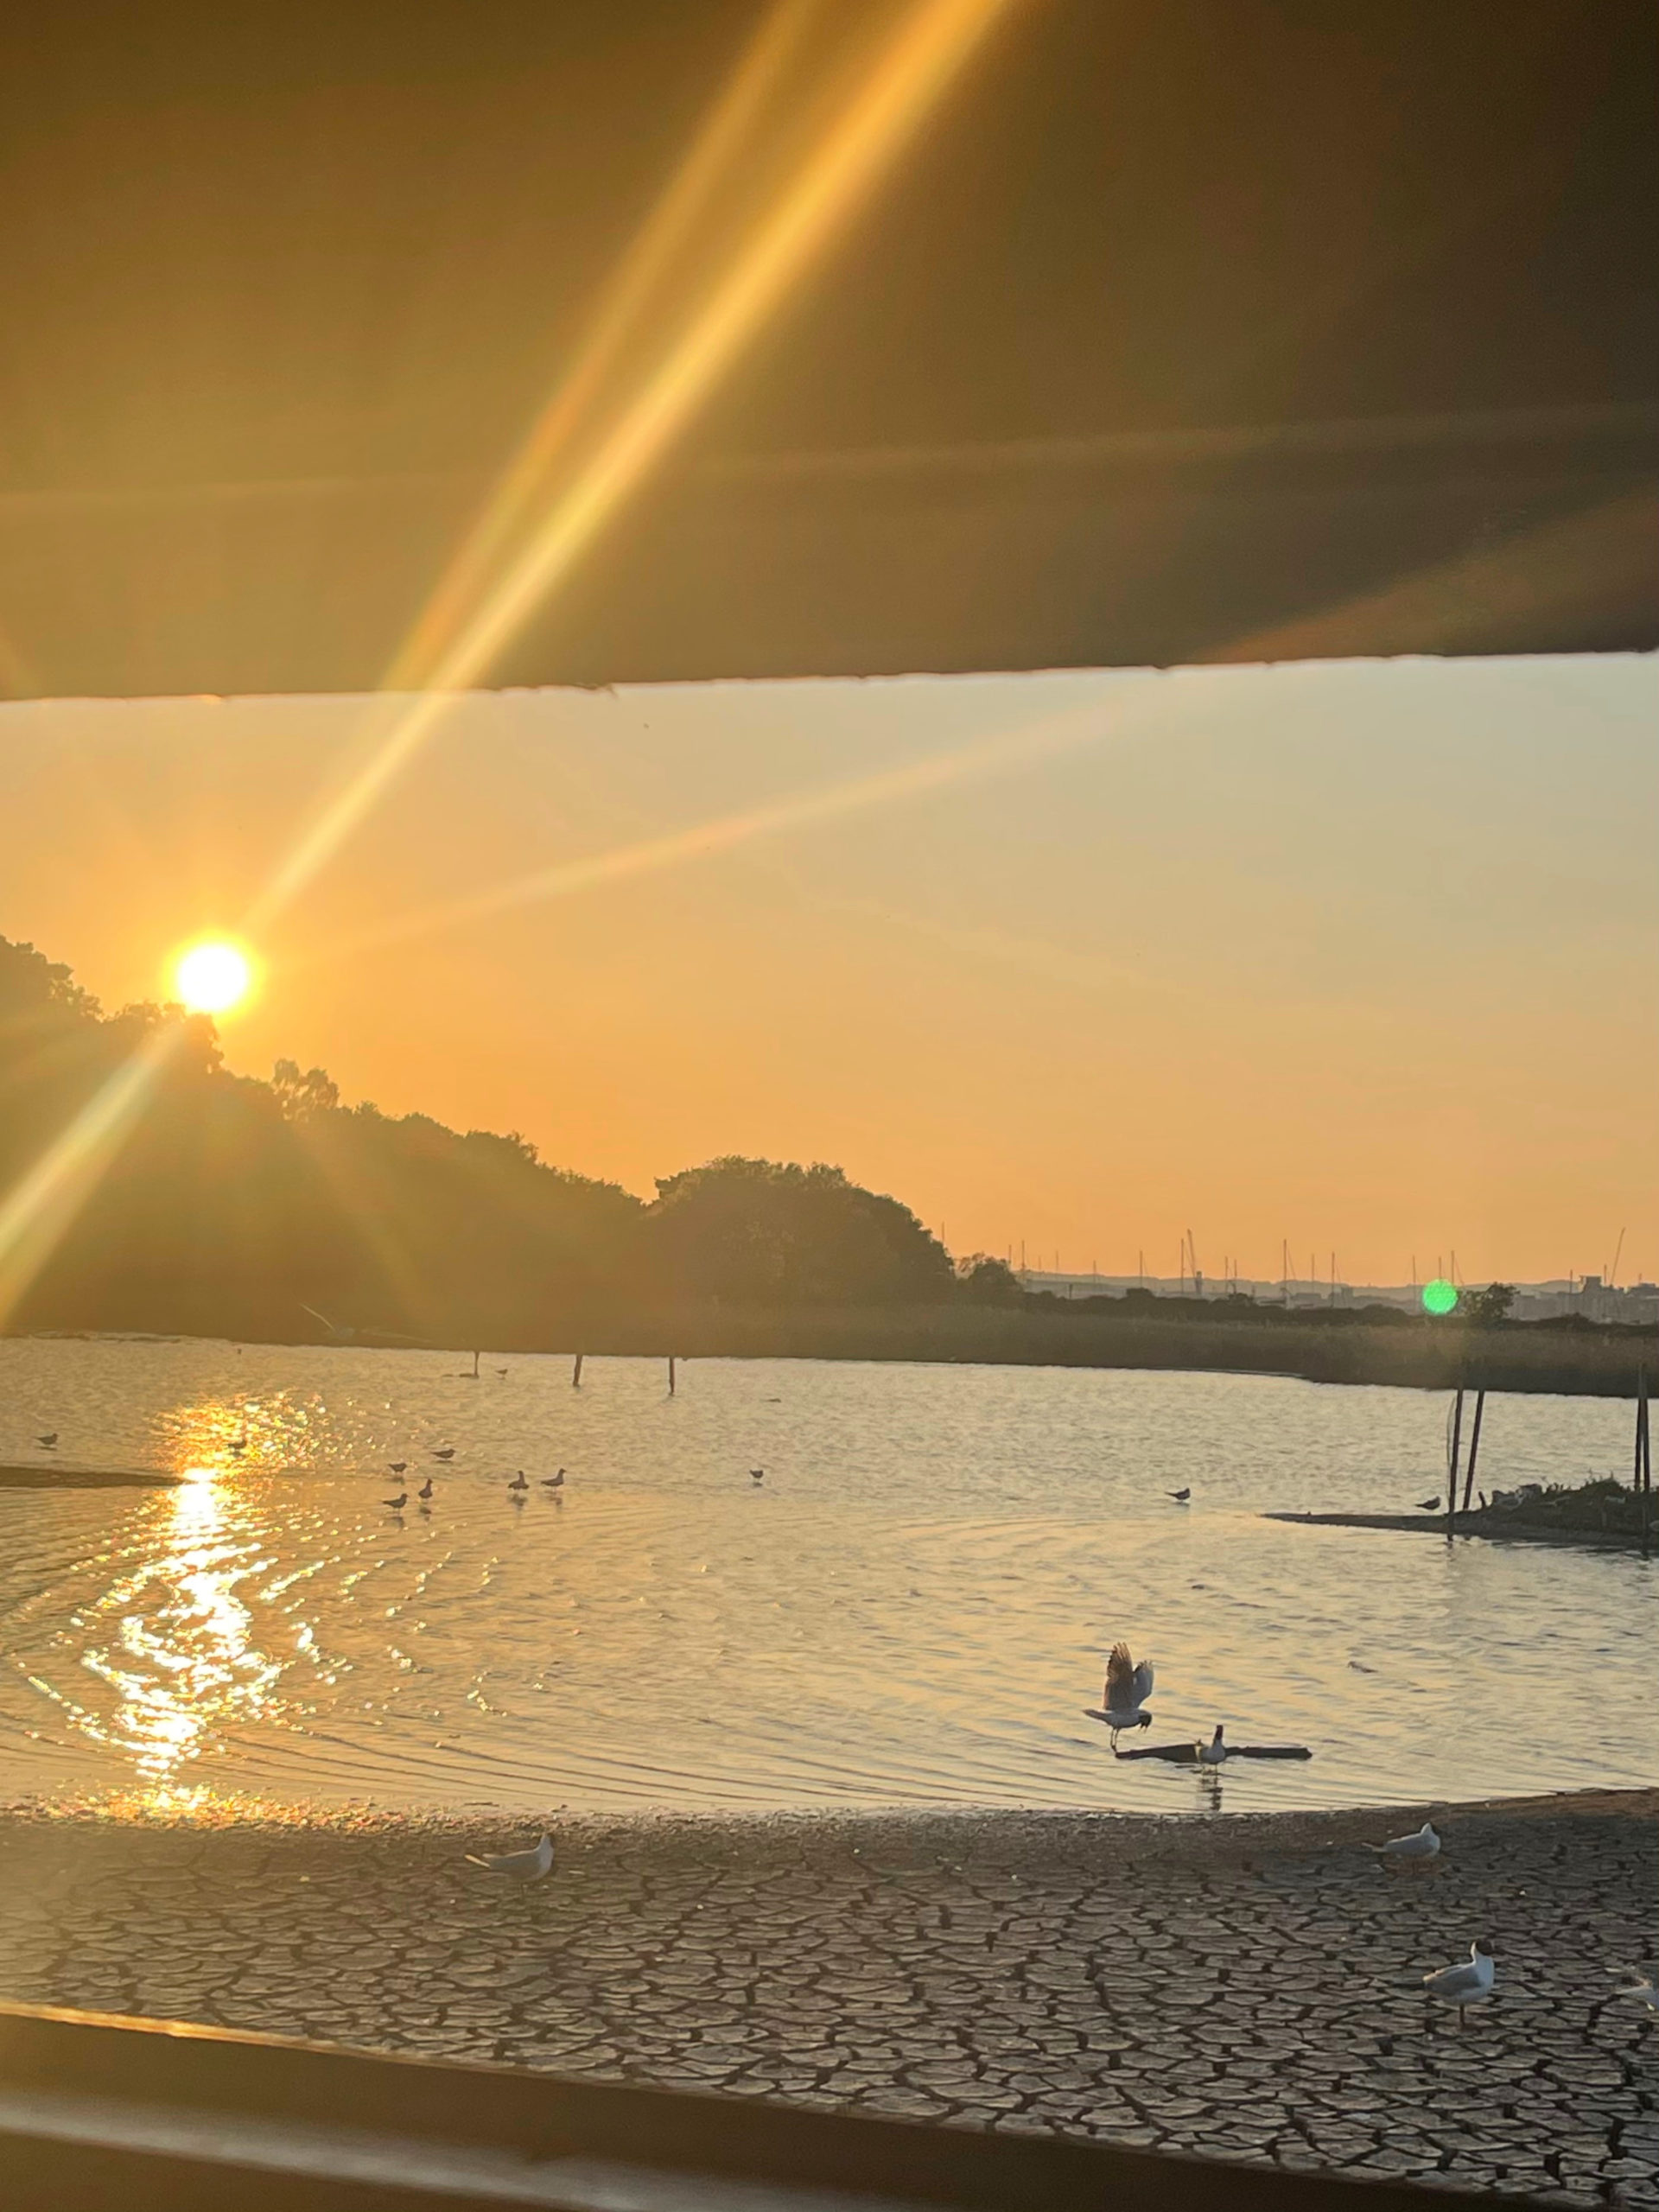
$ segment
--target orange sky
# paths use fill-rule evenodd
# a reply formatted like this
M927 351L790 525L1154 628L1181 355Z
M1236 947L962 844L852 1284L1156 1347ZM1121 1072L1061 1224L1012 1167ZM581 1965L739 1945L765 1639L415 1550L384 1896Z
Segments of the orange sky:
M231 1065L262 1075L278 1054L326 1065L349 1098L531 1135L550 1160L650 1192L652 1179L724 1150L830 1161L911 1203L957 1249L1019 1248L1071 1267L1174 1274L1180 1231L1191 1224L1206 1273L1277 1275L1281 1236L1355 1281L1398 1281L1455 1250L1463 1275L1533 1278L1604 1266L1625 1226L1622 1280L1659 1269L1653 1105L1659 1076L1656 663L1611 658L716 686L469 696L261 946L271 969L257 1003L225 1032ZM0 707L1 931L67 961L108 1005L161 991L170 950L207 928L232 926L297 836L364 721L361 700L18 702ZM638 864L468 918L441 911L565 863L623 851ZM664 851L677 833L737 818L737 831ZM957 777L906 772L963 755Z

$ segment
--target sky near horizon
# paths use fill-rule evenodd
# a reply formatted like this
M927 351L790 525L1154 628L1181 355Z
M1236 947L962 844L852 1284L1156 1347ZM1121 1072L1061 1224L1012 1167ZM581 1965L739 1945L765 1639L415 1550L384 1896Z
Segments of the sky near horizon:
M1351 1281L1400 1281L1452 1258L1469 1281L1601 1269L1625 1230L1620 1280L1659 1271L1654 1106L1659 1090L1659 660L1606 657L697 685L468 694L332 862L260 938L264 988L222 1033L230 1065L264 1076L279 1055L327 1067L348 1100L529 1135L550 1160L650 1193L653 1179L724 1152L830 1161L911 1205L957 1250L1014 1251L1035 1264L1173 1274L1189 1225L1205 1274L1276 1277L1281 1244ZM108 1007L163 993L171 954L203 931L234 929L362 738L368 701L299 698L18 702L0 705L1 933L66 961Z

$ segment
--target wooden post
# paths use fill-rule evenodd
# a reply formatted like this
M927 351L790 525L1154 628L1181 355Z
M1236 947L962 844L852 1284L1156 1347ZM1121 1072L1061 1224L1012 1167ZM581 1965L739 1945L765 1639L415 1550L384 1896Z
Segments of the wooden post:
M584 1355L579 1351L575 1357L572 1380L572 1387L577 1389L581 1388Z
M1640 1511L1642 1555L1645 1560L1650 1554L1652 1477L1649 1411L1645 1369L1638 1369L1636 1445L1637 1486L1640 1494Z
M667 1361L668 1378L668 1394L671 1397L676 1394L676 1356L670 1355Z
M1478 1454L1480 1441L1485 1391L1484 1387L1478 1389L1471 1436L1469 1457L1462 1500L1462 1511L1466 1514L1470 1511L1474 1489Z
M1465 1392L1464 1385L1459 1384L1457 1389L1454 1405L1446 1503L1447 1535L1451 1536L1454 1524L1460 1459L1460 1443Z

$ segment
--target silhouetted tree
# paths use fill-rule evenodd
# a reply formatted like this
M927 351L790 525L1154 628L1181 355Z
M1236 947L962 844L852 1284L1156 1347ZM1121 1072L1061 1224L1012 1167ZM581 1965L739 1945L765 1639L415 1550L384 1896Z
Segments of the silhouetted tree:
M1516 1295L1514 1285L1495 1281L1483 1288L1466 1293L1461 1303L1465 1318L1477 1323L1491 1324L1500 1322L1508 1317Z
M728 1157L658 1181L658 1198L644 1222L642 1245L652 1274L680 1295L753 1306L897 1304L950 1299L955 1281L949 1255L906 1206L852 1184L840 1168Z
M1011 1268L1002 1260L980 1253L958 1260L955 1265L958 1294L973 1304L1018 1306L1024 1296L1022 1287Z

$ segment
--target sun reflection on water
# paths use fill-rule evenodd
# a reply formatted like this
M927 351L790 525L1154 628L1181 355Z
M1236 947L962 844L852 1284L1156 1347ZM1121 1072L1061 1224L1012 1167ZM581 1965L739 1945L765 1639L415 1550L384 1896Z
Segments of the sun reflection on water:
M251 1613L238 1595L238 1585L266 1565L238 1498L214 1467L193 1467L159 1508L155 1544L137 1570L110 1587L86 1624L91 1632L81 1663L116 1692L117 1705L96 1732L128 1754L151 1796L178 1804L200 1795L181 1783L182 1770L209 1751L224 1728L276 1718L282 1663L257 1647Z

